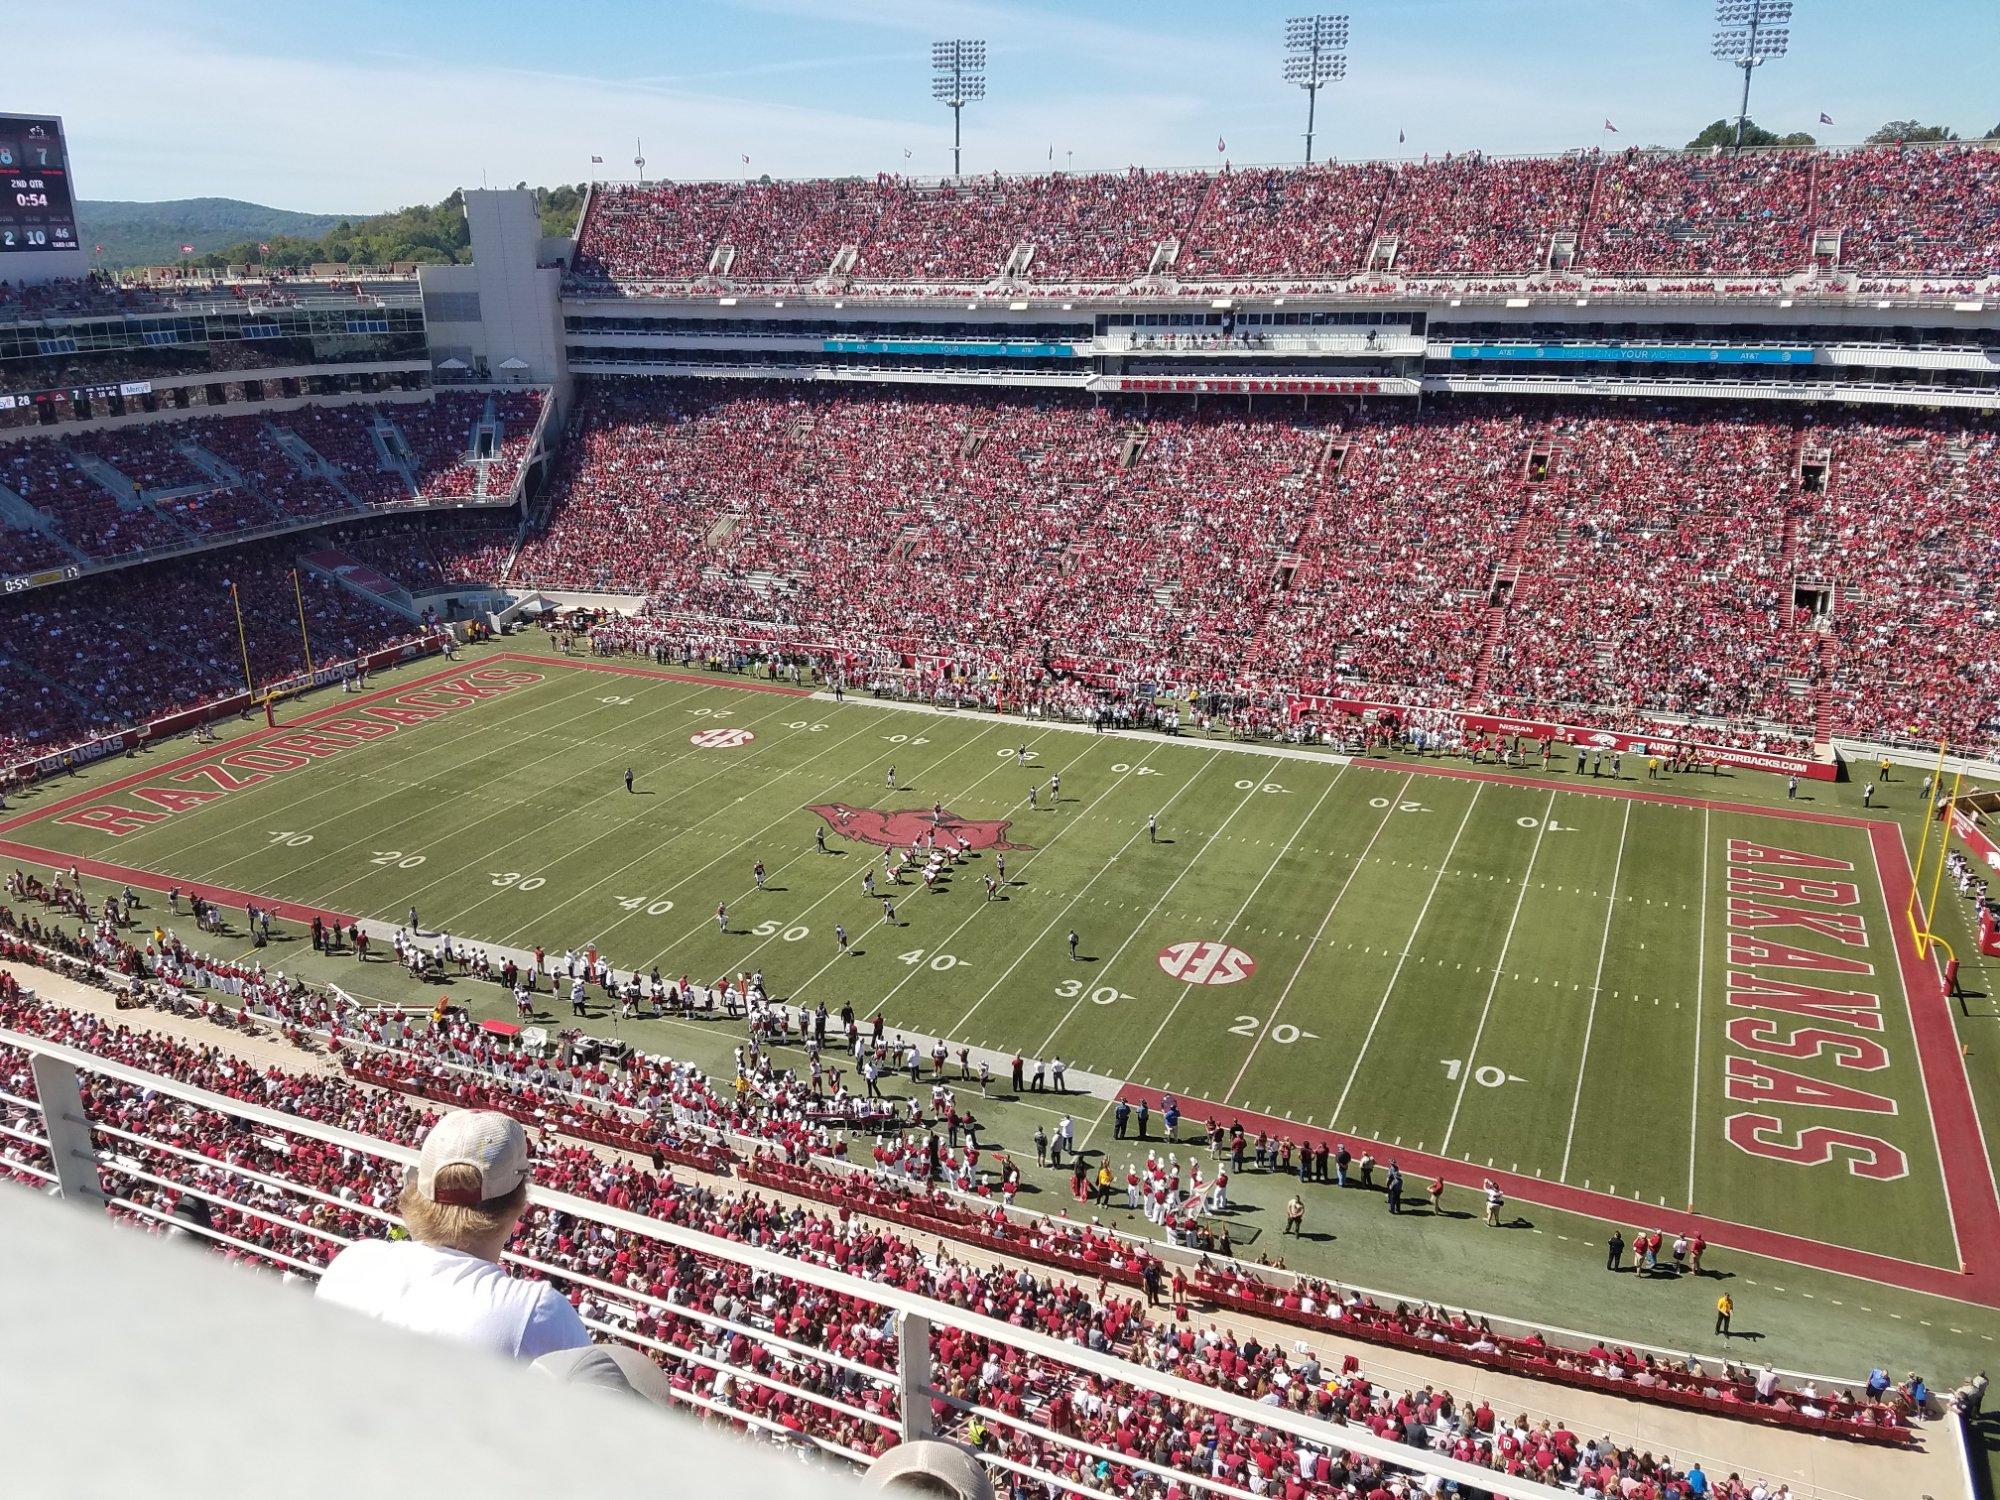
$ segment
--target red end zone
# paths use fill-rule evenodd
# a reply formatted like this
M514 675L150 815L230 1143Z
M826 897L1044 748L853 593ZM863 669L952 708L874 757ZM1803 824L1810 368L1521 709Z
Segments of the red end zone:
M147 782L300 734L325 723L508 663L540 667L550 666L704 686L723 686L788 696L810 696L810 690L777 683L721 682L714 678L606 661L510 652L485 656L474 662L460 662L361 695L341 695L333 702L274 727L266 725L148 766L99 786L80 791L0 821L0 835L94 805ZM134 866L0 838L0 856L62 869L72 866L91 877L163 893L177 887L192 896L239 908L251 902L283 919L308 923L314 918L346 924L351 915L196 880L177 880Z
M1916 1046L1927 1110L1931 1117L1961 1270L1956 1271L1704 1215L1649 1208L1643 1202L1471 1164L1178 1094L1184 1119L1233 1121L1309 1142L1345 1140L1351 1149L1394 1158L1407 1170L1475 1189L1490 1177L1508 1197L1625 1226L1635 1214L1702 1234L1715 1244L1818 1269L1990 1307L2000 1307L2000 1200L1943 984L1935 966L1919 957L1902 915L1912 894L1912 872L1897 824L1788 808L1769 808L1650 791L1582 784L1576 792L1791 821L1810 822L1858 829L1866 832L1890 919L1891 934ZM1480 780L1537 789L1565 783L1464 768L1356 760L1356 769ZM1157 1106L1159 1091L1126 1083L1118 1097Z
M777 683L721 682L714 678L605 661L511 652L488 655L473 663L460 663L361 695L343 695L336 701L274 727L264 726L137 771L106 784L71 795L0 821L0 835L93 803L147 781L190 766L307 730L322 722L503 663L550 666L704 686L722 686L794 697L810 697L810 690ZM55 854L57 862L83 864Z
M1177 1094L1185 1117L1234 1119L1302 1141L1341 1140L1386 1160L1391 1154L1408 1169L1472 1189L1491 1177L1508 1197L1624 1226L1636 1210L1747 1253L1989 1307L2000 1307L2000 1201L1946 996L1935 966L1919 958L1901 915L1912 897L1912 870L1896 824L1790 808L1772 808L1643 790L1525 777L1468 768L1354 760L1356 769L1494 782L1539 790L1554 785L1586 794L1865 830L1885 900L1962 1268L1961 1272L1859 1250L1700 1214L1672 1213L1608 1194L1499 1171ZM315 723L493 664L513 662L809 698L810 690L774 683L736 682L627 664L503 652L423 675L372 693L345 698L275 728L263 727L0 822L2 834L94 802L167 772L311 727ZM0 856L80 871L97 878L164 893L177 884L185 891L238 909L251 900L290 921L348 920L343 914L196 881L175 881L135 867L0 839ZM1157 1103L1157 1091L1126 1084L1119 1097Z

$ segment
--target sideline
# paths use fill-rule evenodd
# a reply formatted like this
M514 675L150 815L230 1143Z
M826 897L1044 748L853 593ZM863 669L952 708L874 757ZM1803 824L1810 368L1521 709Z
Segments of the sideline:
M1168 743L1403 774L1408 772L1543 790L1571 790L1669 805L1864 829L1874 846L1918 1042L1927 1099L1941 1143L1952 1142L1946 1160L1964 1169L1944 1173L1960 1261L1955 1270L1698 1214L1674 1213L1675 1222L1698 1230L1718 1245L1979 1307L2000 1309L2000 1198L1972 1102L1970 1087L1934 965L1919 961L1894 913L1911 880L1898 824L1799 809L1756 806L1621 787L1579 784L1457 767L1355 757L1288 746L1214 743L1141 731L1111 731L1152 749ZM1217 1112L1316 1138L1342 1138L1381 1154L1392 1152L1457 1185L1476 1188L1490 1175L1510 1198L1620 1225L1637 1209L1658 1215L1659 1206L1432 1155L1212 1101L1182 1096L1183 1116ZM1 823L0 834L184 764L457 674L498 662L559 666L708 686L732 685L727 675L692 675L590 659L502 651L320 709L273 729L266 727ZM253 901L280 917L308 924L316 916L347 925L349 918L329 910L195 881L174 881L134 867L0 839L0 855L59 869L71 864L91 876L164 893L176 884L189 893L238 908ZM849 704L1101 737L1091 725L946 709L894 700L843 697ZM1078 1091L1100 1099L1136 1101L1154 1091L1131 1082L1071 1069ZM833 695L780 684L737 681L738 688L834 703ZM1012 1056L975 1048L974 1059L998 1060L1010 1071ZM368 920L361 924L374 936L393 933L395 925ZM522 952L467 938L491 954ZM926 1051L937 1039L904 1031ZM1935 1119L1941 1108L1954 1128ZM1934 1004L1917 1000L1928 989Z
M814 701L844 707L863 707L928 715L980 723L1007 724L1037 731L1059 731L1105 739L1120 739L1149 747L1169 745L1263 756L1268 758L1303 760L1322 765L1343 766L1356 758L1342 752L1279 744L1248 743L1189 734L1168 734L1148 729L1114 729L1099 732L1094 726L1059 719L946 707L903 700L845 695L837 700L831 692L822 690L809 694Z
M1336 1367L1340 1356L1352 1354L1369 1380L1392 1389L1447 1388L1461 1393L1467 1405L1483 1398L1497 1409L1606 1434L1622 1444L1698 1458L1712 1472L1738 1471L1788 1483L1799 1500L1853 1500L1860 1494L1946 1493L1948 1468L1960 1460L1951 1445L1937 1440L1939 1423L1925 1422L1922 1447L1828 1445L1818 1437L1600 1392L1551 1385L1527 1377L1270 1321L1234 1309L1212 1308L1203 1315L1207 1324L1291 1349L1305 1344L1320 1352L1323 1367ZM303 1052L260 1033L246 1033L151 1009L136 1014L115 1011L109 992L31 965L0 963L29 989L58 1004L188 1041L220 1046L255 1063L330 1077L346 1077L330 1056ZM973 1264L1023 1269L1045 1279L1054 1273L1045 1263L1005 1256L986 1247L953 1242L953 1255ZM673 1175L723 1193L743 1192L743 1182L676 1164ZM823 1215L833 1211L827 1203L761 1185L754 1191ZM908 1227L855 1208L854 1215L896 1234L909 1234ZM1787 1378L1850 1385L1841 1378L1782 1369ZM639 1164L645 1159L584 1142L586 1150ZM1603 1336L1549 1326L1548 1330L1585 1343ZM1397 1300L1395 1294L1354 1287L1379 1302ZM1818 1482L1815 1476L1831 1469L1843 1487ZM1611 1340L1642 1351L1654 1347Z

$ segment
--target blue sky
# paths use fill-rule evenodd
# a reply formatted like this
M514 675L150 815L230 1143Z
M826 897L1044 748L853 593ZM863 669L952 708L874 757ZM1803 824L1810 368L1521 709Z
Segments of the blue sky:
M342 0L189 0L171 8L120 0L65 0L36 8L32 67L17 49L0 109L64 115L79 194L92 198L238 197L299 210L366 212L440 197L454 187L582 180L598 153L610 175L630 175L635 139L644 139L648 177L949 171L950 112L929 100L929 43L938 36L987 40L989 98L966 109L966 170L1027 170L1072 161L1078 169L1215 164L1219 139L1237 164L1299 158L1305 97L1278 80L1282 20L1305 7L1259 0L1098 0L1094 5L1023 0L650 0ZM1709 57L1710 0L1333 0L1352 17L1349 79L1321 93L1317 156L1406 156L1476 148L1496 153L1548 152L1581 145L1678 144L1735 106L1739 75ZM2000 5L1994 0L1797 0L1791 54L1758 72L1751 113L1767 126L1853 142L1889 118L1919 117L1979 135L2000 120Z

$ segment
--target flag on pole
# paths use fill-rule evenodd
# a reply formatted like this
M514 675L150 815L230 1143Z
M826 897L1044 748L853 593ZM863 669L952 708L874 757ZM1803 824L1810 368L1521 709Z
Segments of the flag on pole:
M1048 152L1047 154L1048 160L1053 161L1053 146L1051 142L1048 148Z
M1833 118L1822 110L1818 117L1820 124L1831 126L1835 124Z
M1217 149L1218 153L1226 152L1226 140L1222 137L1218 135Z
M270 243L260 242L258 246L259 253L269 254L271 248Z
M591 164L602 164L604 160L601 155L592 154L590 158Z
M181 244L179 247L179 252L184 255L192 255L195 251L195 247L191 244Z
M1406 135L1403 129L1399 129L1398 138L1399 144L1402 144L1406 142Z
M1603 123L1603 130L1610 133L1619 133L1617 128L1607 117Z
M903 156L906 161L911 159L913 152L908 148L903 149Z
M751 159L748 154L742 154L741 159L742 163L746 165L750 163Z

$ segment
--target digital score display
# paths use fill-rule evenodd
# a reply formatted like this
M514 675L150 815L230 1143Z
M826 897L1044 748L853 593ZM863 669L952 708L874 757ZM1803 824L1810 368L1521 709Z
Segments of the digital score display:
M59 118L0 114L0 256L15 252L71 252L79 248L68 163Z

